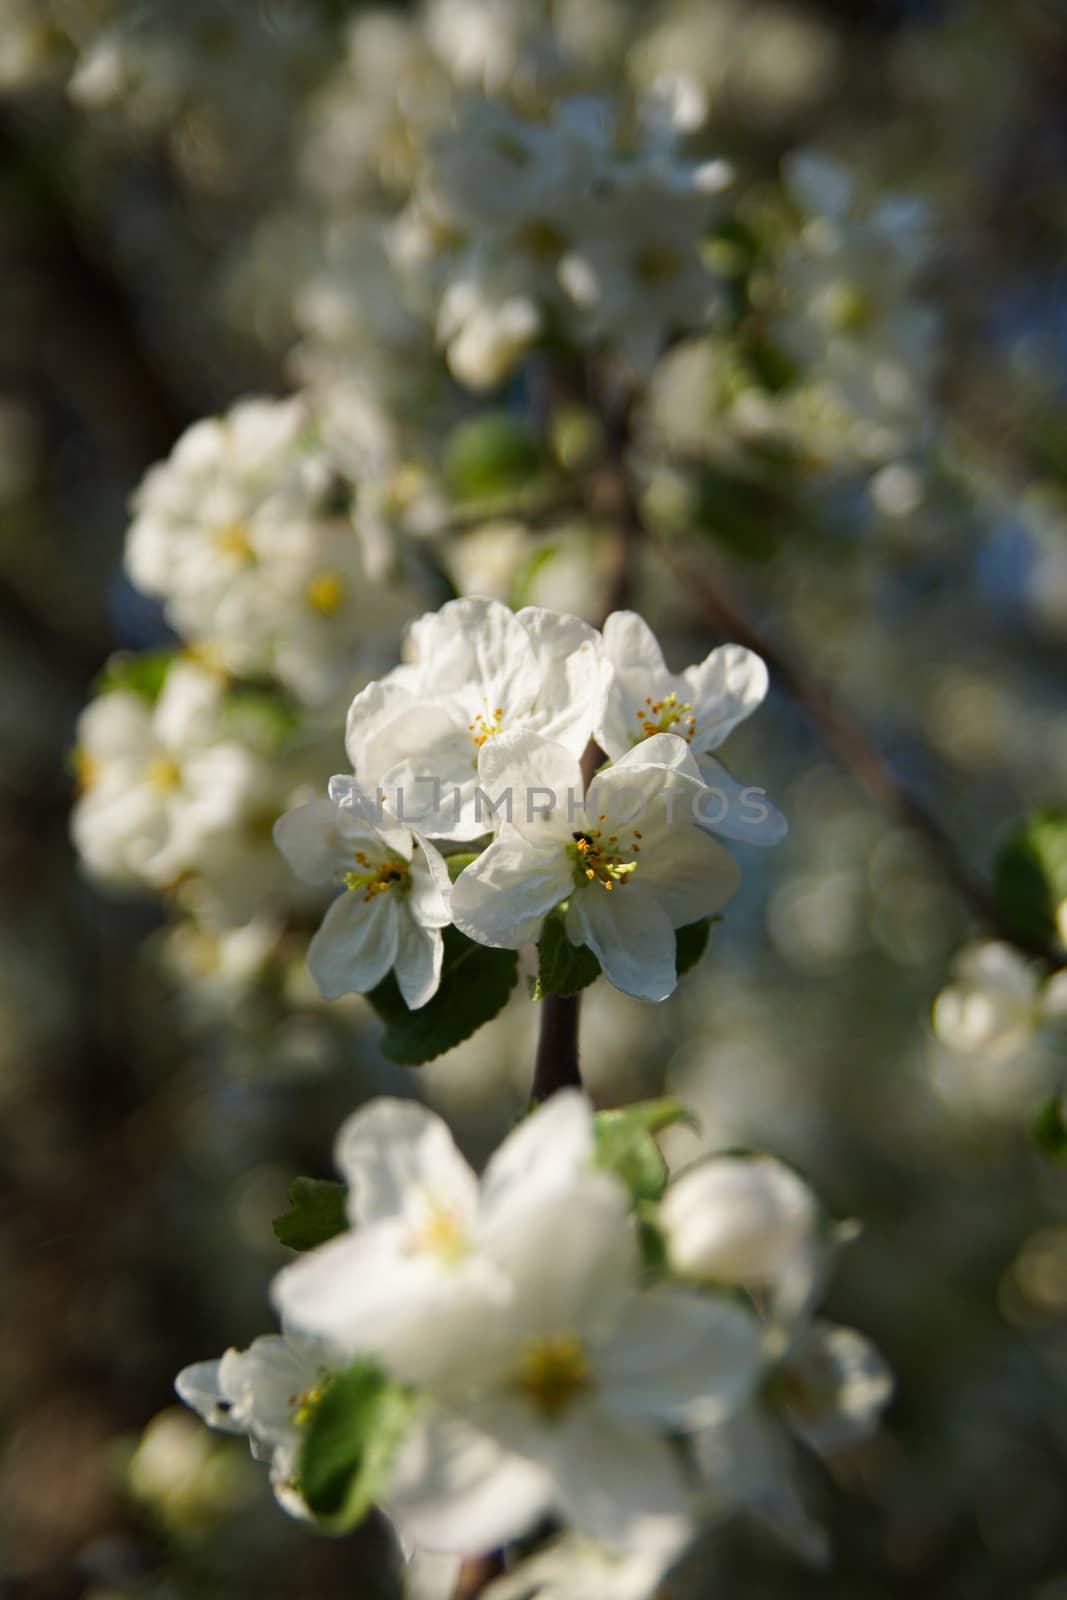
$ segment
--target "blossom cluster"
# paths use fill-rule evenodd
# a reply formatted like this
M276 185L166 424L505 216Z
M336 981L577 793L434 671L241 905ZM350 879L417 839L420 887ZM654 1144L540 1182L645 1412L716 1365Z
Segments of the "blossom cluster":
M740 785L712 754L732 728L760 703L768 682L763 662L742 647L724 646L681 675L669 673L654 635L635 613L612 613L601 634L572 616L471 598L449 603L411 626L406 662L356 695L348 714L346 743L355 773L331 778L327 802L316 800L284 816L275 827L278 845L301 878L343 886L309 949L310 970L326 996L373 990L392 968L407 1004L417 1008L433 998L441 978L442 928L450 922L476 944L518 950L537 944L549 916L561 913L568 941L591 951L614 986L642 999L662 1000L676 988L674 932L715 914L737 888L737 865L712 834L769 845L782 837L785 821L759 790ZM609 760L586 787L580 760L591 743Z
M745 1509L766 1518L817 1559L822 1539L799 1500L790 1468L794 1439L826 1456L866 1438L876 1426L892 1387L880 1356L860 1334L813 1316L837 1236L799 1176L769 1156L711 1156L670 1181L645 1126L656 1126L657 1105L597 1117L583 1094L567 1090L533 1112L507 1137L478 1179L438 1116L412 1101L376 1100L349 1119L337 1137L336 1160L346 1185L346 1213L334 1232L277 1275L272 1294L284 1330L180 1373L177 1392L213 1426L248 1435L254 1454L268 1460L278 1501L293 1514L347 1527L376 1502L389 1514L407 1551L479 1553L513 1542L551 1516L563 1524L563 1539L488 1594L525 1593L561 1566L571 1583L590 1570L600 1578L599 1596L649 1597L704 1522ZM613 1159L619 1125L651 1147L654 1177L635 1192Z

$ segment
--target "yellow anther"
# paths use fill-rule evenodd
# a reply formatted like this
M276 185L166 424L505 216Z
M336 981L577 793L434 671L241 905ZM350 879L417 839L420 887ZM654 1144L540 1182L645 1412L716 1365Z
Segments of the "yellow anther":
M474 719L468 726L468 730L476 747L480 749L488 739L501 731L504 715L504 709L500 706L490 712L486 702L486 710L476 715Z
M344 578L337 572L325 570L316 574L308 583L305 590L305 599L310 607L324 616L331 616L340 608L346 596L347 588Z
M355 859L363 870L348 872L343 880L350 891L362 891L362 898L364 903L395 887L406 887L409 880L409 864L402 859L394 858L377 865L369 864L364 852L355 852Z
M554 1419L564 1414L593 1384L593 1377L581 1340L572 1334L554 1334L543 1336L532 1343L523 1355L516 1377L517 1387L545 1418Z

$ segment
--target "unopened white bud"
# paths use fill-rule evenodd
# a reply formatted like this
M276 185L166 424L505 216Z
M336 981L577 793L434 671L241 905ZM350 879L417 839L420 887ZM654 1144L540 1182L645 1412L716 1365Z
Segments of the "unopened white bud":
M754 1288L772 1285L782 1276L797 1251L809 1244L816 1224L816 1206L811 1191L795 1173L772 1157L717 1157L702 1164L671 1185L660 1207L659 1222L665 1233L670 1263L677 1273Z

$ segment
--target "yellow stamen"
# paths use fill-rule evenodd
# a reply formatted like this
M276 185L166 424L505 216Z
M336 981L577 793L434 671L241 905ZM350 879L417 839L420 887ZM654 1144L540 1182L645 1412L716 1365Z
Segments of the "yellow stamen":
M407 888L410 876L409 864L402 859L393 858L379 864L371 864L363 851L356 851L354 858L362 870L346 872L344 880L346 887L351 891L362 891L362 901L367 903L377 896L395 887Z
M527 1348L520 1362L516 1378L518 1388L545 1418L554 1419L565 1413L581 1395L592 1387L593 1377L581 1340L572 1334L552 1334L540 1337Z
M434 1255L444 1264L450 1266L455 1265L466 1257L470 1248L461 1217L452 1208L431 1202L429 1220L412 1236L408 1247L410 1253L426 1253Z
M146 770L146 777L149 784L161 793L169 791L179 786L181 779L181 767L171 756L161 755L151 761Z
M591 833L574 833L571 849L576 866L575 884L580 887L583 879L590 882L597 880L608 890L624 885L636 870L638 863L634 860L625 858L623 851L631 855L638 853L639 847L631 841L628 850L625 844L620 851L618 835L611 835L603 841L599 827Z
M310 607L324 616L331 616L340 608L346 596L347 588L344 578L337 572L325 570L316 574L308 583L305 590L305 599Z
M504 714L503 707L498 707L490 712L486 701L486 709L483 713L479 713L468 726L468 730L476 747L480 749L488 739L501 731Z
M660 700L653 700L651 696L646 697L644 705L636 711L635 715L644 737L650 737L663 732L673 732L690 743L695 734L696 720L692 713L692 704L678 701L677 693L672 692Z

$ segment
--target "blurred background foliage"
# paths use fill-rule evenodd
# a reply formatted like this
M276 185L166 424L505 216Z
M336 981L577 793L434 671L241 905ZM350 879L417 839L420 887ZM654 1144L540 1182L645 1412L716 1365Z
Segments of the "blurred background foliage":
M372 1525L347 1542L317 1540L279 1514L241 1443L210 1436L172 1400L177 1367L267 1327L265 1287L283 1255L269 1227L296 1172L329 1175L329 1142L340 1117L373 1092L411 1092L412 1075L383 1061L369 1007L280 1006L267 988L190 987L167 958L155 902L107 897L81 878L68 839L75 719L110 651L164 641L160 614L118 575L129 493L187 424L251 391L285 391L294 286L315 262L324 213L360 203L341 193L366 91L344 45L358 9L340 0L0 1L0 856L4 889L0 925L0 1589L14 1600L387 1596L397 1592L388 1540ZM940 360L907 467L867 482L846 470L748 449L722 421L729 366L687 349L672 380L658 374L659 427L699 470L652 484L650 509L673 534L678 570L644 556L636 598L680 666L724 636L700 598L703 573L809 683L830 689L941 828L969 877L990 885L997 845L1032 807L1061 803L1067 783L1067 7L1058 0L685 0L653 5L595 2L583 14L634 74L682 54L708 90L707 148L738 163L757 218L785 153L812 144L850 162L873 188L918 193L939 217L923 287L940 320ZM737 1527L704 1553L701 1584L751 1596L1066 1600L1067 1583L1067 1183L1030 1133L1034 1114L1062 1089L1060 1057L1035 1037L1008 1053L952 1052L933 1032L930 1009L965 939L986 932L935 839L869 793L866 755L777 676L769 707L730 746L792 821L782 849L744 854L745 887L699 970L665 1008L646 1008L598 985L586 998L582 1049L591 1092L604 1105L671 1087L701 1114L705 1146L760 1145L799 1165L836 1215L860 1218L863 1237L844 1254L828 1309L874 1337L900 1379L883 1439L830 1478L813 1467L808 1491L833 1534L835 1569L811 1574L766 1536ZM417 1089L449 1114L475 1157L489 1149L524 1102L536 1013L523 995L469 1044L417 1072ZM575 529L567 568L538 597L577 609L595 558ZM476 554L507 563L507 532L490 528ZM693 1134L675 1134L681 1159L697 1151Z

